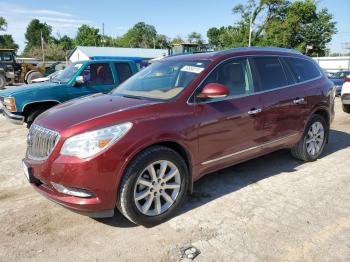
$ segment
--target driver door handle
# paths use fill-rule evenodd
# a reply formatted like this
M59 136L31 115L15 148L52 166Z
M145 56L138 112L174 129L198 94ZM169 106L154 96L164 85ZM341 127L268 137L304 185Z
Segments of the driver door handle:
M303 98L297 98L293 100L293 103L296 104L304 104L305 103L305 99Z
M258 114L262 112L262 109L260 108L254 109L256 108L252 109L249 111L248 110L248 115L254 115Z

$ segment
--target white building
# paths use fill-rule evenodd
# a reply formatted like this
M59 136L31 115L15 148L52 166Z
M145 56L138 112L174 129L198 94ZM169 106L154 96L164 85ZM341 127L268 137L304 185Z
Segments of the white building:
M74 62L84 60L112 59L131 60L140 63L148 61L152 59L168 55L168 49L156 49L134 48L125 48L103 47L95 47L81 46L77 46L72 52L68 59L70 62Z
M326 71L331 72L333 72L341 70L350 69L350 56L342 56L340 57L316 57L312 58L320 65L320 67Z

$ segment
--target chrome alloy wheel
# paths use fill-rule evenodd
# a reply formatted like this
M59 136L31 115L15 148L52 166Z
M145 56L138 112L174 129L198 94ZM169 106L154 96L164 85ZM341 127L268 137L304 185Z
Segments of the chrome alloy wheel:
M165 212L173 205L179 194L181 183L181 177L178 168L171 162L167 160L161 160L152 163L145 168L137 178L134 190L134 202L138 210L143 214L147 216L156 216Z
M308 132L306 139L306 147L307 151L310 156L315 156L319 154L322 149L322 147L324 143L325 136L325 132L323 126L320 122L314 122L311 126Z

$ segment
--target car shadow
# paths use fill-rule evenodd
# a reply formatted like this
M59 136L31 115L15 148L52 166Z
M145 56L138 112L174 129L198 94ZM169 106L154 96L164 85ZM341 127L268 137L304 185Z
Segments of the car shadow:
M175 216L181 215L191 210L195 209L227 194L232 193L252 184L282 173L291 173L295 172L297 167L304 163L293 158L288 150L281 150L264 156L209 174L197 181L194 185L194 190L193 194L189 195L183 206L178 211ZM321 158L325 157L343 149L350 147L350 134L345 132L335 130L331 130L329 142L326 146ZM111 226L118 227L133 227L134 225L126 219L117 211L114 217L105 219L98 219L98 221Z

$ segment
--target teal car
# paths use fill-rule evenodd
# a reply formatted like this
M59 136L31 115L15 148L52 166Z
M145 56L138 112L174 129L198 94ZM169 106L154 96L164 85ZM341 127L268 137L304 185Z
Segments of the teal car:
M15 124L21 124L26 123L29 128L37 116L46 110L56 105L64 102L73 99L97 93L107 93L134 74L139 70L136 63L132 61L110 60L91 60L89 61L82 61L71 64L57 76L49 81L45 82L17 87L13 87L0 91L0 110L5 117Z

